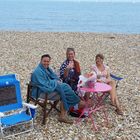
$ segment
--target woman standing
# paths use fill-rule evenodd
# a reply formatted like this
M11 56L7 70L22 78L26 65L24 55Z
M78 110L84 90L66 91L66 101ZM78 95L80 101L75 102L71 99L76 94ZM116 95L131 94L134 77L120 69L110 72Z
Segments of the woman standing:
M64 82L70 85L73 90L75 91L77 90L77 86L79 78L80 73L81 74L79 62L75 60L75 52L74 48L67 48L66 55L66 59L63 63L60 68L60 77L63 81Z

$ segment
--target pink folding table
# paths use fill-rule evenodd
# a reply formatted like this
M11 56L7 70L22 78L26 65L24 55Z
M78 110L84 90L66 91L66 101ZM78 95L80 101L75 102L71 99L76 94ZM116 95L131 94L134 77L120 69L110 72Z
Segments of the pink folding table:
M87 115L87 118L88 116L91 120L93 125L94 130L98 130L97 125L96 127L95 122L92 116L92 113L96 113L96 111L103 110L105 117L105 118L108 124L108 120L107 115L105 109L104 101L104 97L105 97L107 92L111 90L112 87L109 85L105 83L102 83L98 82L93 85L95 86L89 87L80 87L79 90L80 91L82 98L83 96L82 91L85 92L87 93L85 94L90 94L90 96L92 96L95 105L93 107L89 108L87 107L88 101L88 99L86 100L85 101L83 97L82 99L86 102L86 106L83 110L80 116L76 122L77 123L81 121L82 120L81 116L85 114L86 111Z

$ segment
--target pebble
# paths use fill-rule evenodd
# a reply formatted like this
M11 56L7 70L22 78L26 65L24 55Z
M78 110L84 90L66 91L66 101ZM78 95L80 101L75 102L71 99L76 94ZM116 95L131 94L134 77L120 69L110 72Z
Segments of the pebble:
M51 112L46 121L46 126L41 126L42 112L41 108L38 108L36 117L35 122L35 128L33 131L16 136L11 137L8 139L19 140L17 139L24 140L114 140L136 140L140 139L140 113L139 109L140 103L140 40L140 34L132 34L128 35L122 34L110 34L88 33L66 33L29 32L20 32L0 31L0 75L12 73L18 73L21 84L21 88L22 92L23 100L26 100L26 94L27 88L26 84L29 80L30 74L40 61L41 55L48 53L52 58L51 67L59 68L61 64L65 59L66 48L70 47L74 47L76 52L76 58L80 63L82 73L88 72L90 68L95 62L95 55L98 53L103 53L105 57L105 63L109 65L112 73L124 78L120 83L117 89L118 96L124 111L124 116L120 116L116 115L114 109L111 105L107 104L108 110L108 115L111 127L107 127L103 124L99 124L103 121L99 113L96 117L96 122L100 128L98 132L92 130L91 120L88 123L84 122L78 125L71 125L58 122L56 118L58 117L57 112ZM72 118L73 120L76 118Z

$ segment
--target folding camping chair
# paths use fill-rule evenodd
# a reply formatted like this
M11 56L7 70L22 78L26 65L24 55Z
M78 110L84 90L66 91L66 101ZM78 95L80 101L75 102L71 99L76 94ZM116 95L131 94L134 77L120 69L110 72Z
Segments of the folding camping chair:
M22 103L21 93L20 88L20 82L16 79L16 75L15 74L12 74L8 75L0 76L0 133L1 131L0 136L2 138L27 132L33 129L34 127L33 120L35 116L35 112L36 106L30 104L24 103ZM13 128L17 129L15 128L21 125L24 125L24 132L23 130L17 133L11 134L8 133L11 131L7 131ZM28 130L26 127L28 124Z
M119 82L124 78L120 77L119 77L111 73L110 72L110 76L116 83L116 90L118 88L119 84ZM111 94L106 93L106 95L104 99L105 102L106 100L109 96Z
M117 76L113 74L110 74L111 78L116 81L116 89L118 87L119 83L123 78Z
M35 106L36 104L39 105L43 110L43 117L42 124L45 125L46 121L46 119L49 114L52 110L53 109L54 109L58 112L60 112L60 110L56 107L60 99L59 95L55 92L51 93L52 96L50 98L49 95L46 93L42 95L44 95L43 99L41 99L38 92L39 90L39 85L34 84L30 81L31 82L27 83L27 103L31 102L30 101L34 102ZM33 97L32 94L32 90L35 89L36 89L36 97ZM50 107L50 108L47 107L51 106Z

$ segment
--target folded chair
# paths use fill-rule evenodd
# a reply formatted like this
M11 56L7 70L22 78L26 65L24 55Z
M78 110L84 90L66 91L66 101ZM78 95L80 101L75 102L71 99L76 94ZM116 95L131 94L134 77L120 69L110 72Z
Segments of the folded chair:
M46 119L49 114L52 110L53 109L57 110L59 112L61 111L56 107L60 99L59 95L55 92L52 93L48 95L47 93L43 94L42 92L43 97L40 96L38 92L39 90L39 86L35 84L34 84L30 81L27 85L27 103L31 102L30 101L34 102L35 105L38 105L42 108L43 112L43 116L42 123L44 126L46 122ZM36 97L33 97L32 94L32 90L35 89L36 89Z
M24 103L22 101L20 87L20 82L16 79L16 75L15 74L12 74L8 75L0 76L0 133L0 137L8 137L8 136L20 134L31 130L34 128L33 120L35 116L35 112L36 106L30 104ZM24 125L24 132L23 130L17 133L15 133L13 134L13 130L15 127L15 131L17 127L22 126L20 125ZM12 132L12 134L9 134L11 131L9 131L10 129L11 128ZM27 125L29 125L27 130L26 127Z

